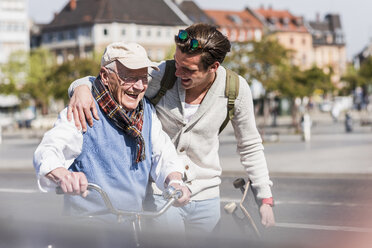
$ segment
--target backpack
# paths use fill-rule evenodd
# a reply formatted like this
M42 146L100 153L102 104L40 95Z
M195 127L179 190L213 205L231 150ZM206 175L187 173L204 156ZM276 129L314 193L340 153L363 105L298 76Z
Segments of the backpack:
M220 128L219 133L221 133L228 123L234 116L234 106L235 100L239 93L239 78L237 74L229 69L226 68L226 82L225 95L228 99L227 107L228 107L227 115L223 123ZM176 78L175 73L176 69L174 60L166 60L166 66L164 75L161 81L161 87L154 97L149 101L155 106L159 102L162 97L166 94L167 90L171 89L176 81L177 77Z

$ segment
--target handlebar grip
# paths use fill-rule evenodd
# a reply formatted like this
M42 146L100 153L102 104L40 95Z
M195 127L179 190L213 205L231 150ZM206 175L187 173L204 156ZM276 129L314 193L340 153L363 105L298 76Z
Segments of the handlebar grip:
M60 195L65 194L61 187L59 185L58 188L57 186L55 190L56 194Z
M168 200L173 198L173 199L177 200L182 197L183 194L181 190L177 189L176 190L173 186L169 186L163 191L163 195L164 199Z
M236 189L238 189L245 186L245 184L246 184L244 179L243 178L239 178L235 180L234 180L233 184Z

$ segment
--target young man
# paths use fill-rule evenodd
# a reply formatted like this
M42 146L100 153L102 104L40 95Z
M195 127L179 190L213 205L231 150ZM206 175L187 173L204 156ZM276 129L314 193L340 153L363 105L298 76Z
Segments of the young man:
M174 225L179 222L190 230L201 230L210 231L214 228L220 217L220 210L219 189L221 169L218 153L219 143L219 130L226 117L227 111L227 98L225 97L226 71L221 65L231 46L227 38L223 35L213 26L206 24L195 24L182 31L175 37L176 49L174 57L176 69L175 75L177 79L173 87L167 91L156 106L157 115L162 123L164 131L169 135L176 147L178 153L183 160L185 170L185 182L192 194L190 203L179 209L174 208L167 212L170 222ZM234 107L235 111L232 123L237 141L241 161L257 193L257 198L261 200L260 211L262 224L267 227L275 224L274 215L272 209L273 203L271 189L272 183L269 178L266 162L263 151L262 141L255 124L252 96L248 85L245 79L239 76L239 94L235 101ZM70 88L70 92L75 89L69 105L68 118L74 115L77 127L81 125L86 128L85 117L90 125L93 125L91 113L97 118L96 112L89 89L89 78L83 78L73 83ZM146 96L150 98L154 97L161 87L160 83L165 73L165 62L159 64L160 71L153 71L151 81ZM155 188L155 202L158 207L163 202L156 194L160 192Z
M77 130L72 122L66 119L67 109L62 110L54 127L45 134L34 155L34 166L37 173L39 186L42 191L54 190L58 184L66 194L65 200L65 211L71 215L87 214L105 209L103 201L98 198L97 192L87 193L87 182L94 183L102 187L108 194L115 208L130 211L141 211L150 175L159 187L163 188L171 185L182 190L183 196L178 200L177 205L184 205L189 201L190 195L188 188L179 183L183 175L182 161L178 157L177 153L169 137L162 129L161 124L156 115L154 107L143 97L148 86L148 66L158 70L157 65L148 59L145 49L136 43L129 43L117 42L109 45L103 54L99 75L93 83L92 90L99 120L95 121L94 126L83 133ZM81 194L86 198L71 196Z

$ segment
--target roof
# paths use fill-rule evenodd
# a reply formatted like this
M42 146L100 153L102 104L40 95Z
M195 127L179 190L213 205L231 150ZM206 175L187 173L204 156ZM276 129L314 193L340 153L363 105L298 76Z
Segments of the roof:
M341 25L340 16L335 14L327 14L322 22L318 17L316 21L309 21L310 32L312 33L314 45L345 45L344 34ZM332 39L327 38L330 35L332 35Z
M261 15L274 30L274 31L297 32L308 32L308 31L303 22L303 18L300 16L295 16L291 14L288 10L275 10L271 8L266 9L262 8L261 8L254 10L260 15Z
M197 23L201 22L204 23L215 24L213 20L201 9L199 7L193 0L184 0L186 1L182 1L178 6L183 13L188 16L188 17L192 22Z
M215 10L205 10L206 14L210 16L218 26L222 27L249 28L263 28L263 24L261 23L259 19L254 16L249 12L245 10L241 11L237 11Z
M56 15L52 22L45 27L44 30L60 28L68 26L74 26L91 25L95 23L109 23L113 22L124 23L132 23L148 25L167 25L172 26L187 25L170 5L164 0L113 0L77 0L75 9L70 9L70 2L67 3L60 13Z
M340 29L342 28L340 18L340 16L336 14L327 14L324 19L323 21L318 20L309 22L310 26L315 30L324 31L334 32L338 29Z

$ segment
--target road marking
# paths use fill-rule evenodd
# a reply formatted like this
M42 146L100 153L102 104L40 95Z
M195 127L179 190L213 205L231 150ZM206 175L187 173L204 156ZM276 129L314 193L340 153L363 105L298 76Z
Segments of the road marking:
M38 193L41 191L30 189L18 189L4 188L0 188L0 193L27 193L25 194L34 193Z
M296 205L300 205L327 206L337 206L356 207L369 207L372 205L370 204L357 203L339 202L332 202L312 201L294 201L288 200L290 201L284 201L276 200L275 203L277 205L290 205L288 204ZM242 200L239 198L235 198L223 197L222 199L221 197L221 202L239 202Z
M332 206L340 206L353 207L370 206L370 204L357 203L341 202L331 202L313 201L277 201L276 204L280 204L287 205L285 204L302 205L313 205Z
M277 227L288 228L307 229L317 230L336 231L354 232L363 233L372 233L372 228L361 228L357 227L341 226L330 226L318 225L310 224L290 223L276 223L275 226Z
M352 232L367 233L372 233L372 228L365 228L345 226L330 226L310 224L294 223L279 223L277 222L275 226L277 227L286 228L308 229L315 230L338 231ZM305 202L297 201L276 201L276 204L280 205L281 204L285 205L286 204L299 204L322 205L328 205L333 206L337 205L360 206L360 204L351 204L336 202L331 203L314 201ZM39 190L29 189L18 189L4 188L0 188L0 193L24 193L28 194L39 193ZM225 198L221 198L221 202L240 202L240 199L236 198L229 198L223 197Z

